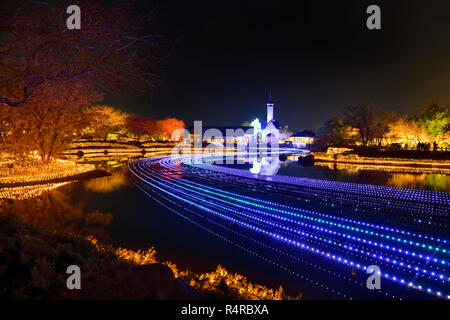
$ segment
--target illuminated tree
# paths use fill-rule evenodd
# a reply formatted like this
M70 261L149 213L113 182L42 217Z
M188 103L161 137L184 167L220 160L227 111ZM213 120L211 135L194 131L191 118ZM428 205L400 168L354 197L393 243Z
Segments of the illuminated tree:
M395 121L389 124L389 130L388 135L389 139L393 142L398 143L405 145L416 145L419 143L429 142L431 138L422 127L420 127L416 121L409 120L407 115L406 115L399 118Z
M23 160L34 147L27 137L30 128L28 119L29 115L19 109L13 108L3 104L1 107L0 118L0 148L3 154L7 154L14 155L16 159L20 158Z
M7 137L11 130L11 126L14 120L13 120L11 107L10 107L6 105L2 105L4 106L0 106L1 110L0 115L0 148L5 146L6 141Z
M87 121L89 126L85 131L93 133L93 136L106 139L109 133L116 133L124 130L126 126L128 119L129 115L110 106L102 105L97 105L89 108L83 113L87 117Z
M174 130L180 129L184 129L185 125L183 121L175 118L168 118L158 122L158 126L161 130L161 135L159 140L164 139L170 140L172 138L172 134Z
M372 106L364 105L362 106L351 106L344 110L344 122L352 127L357 129L362 144L366 146L375 141L376 145L381 145L389 130L389 124L393 122L396 117L394 113L390 111L375 112Z
M15 154L27 155L25 154L32 151L37 151L43 163L48 163L70 143L73 138L87 125L86 118L83 114L82 111L85 106L101 99L103 96L91 88L77 84L65 85L67 84L55 84L35 95L27 108L10 108L11 116L10 127L11 129L6 137L6 149Z
M449 123L449 118L445 112L439 112L435 114L435 116L431 119L427 119L424 121L424 125L428 133L436 139L444 134L447 127Z
M421 112L417 118L419 124L426 129L427 133L435 139L441 138L445 133L447 131L450 124L450 107L445 108L441 107L434 101L430 101L421 111Z
M0 3L0 114L10 113L15 119L2 120L1 129L1 138L12 152L24 154L29 151L37 150L43 162L50 162L81 129L87 127L86 120L81 114L81 109L102 99L101 93L107 91L117 92L124 89L150 90L162 80L159 73L163 55L162 44L167 40L166 36L151 23L151 14L137 10L133 1L116 1L112 4L91 0L83 1L81 30L68 30L66 26L66 9L70 2L66 1L17 1L7 0ZM25 111L11 112L11 107L26 106Z
M133 117L128 119L126 126L131 135L135 137L141 137L146 136L151 139L156 139L157 135L160 130L158 127L156 120L149 118L143 118Z
M52 90L47 90L43 92L42 102L35 105L28 111L30 115L29 119L30 133L36 140L36 146L43 161L48 163L70 143L75 135L79 135L81 130L86 126L87 119L83 114L83 108L95 101L102 99L102 95L92 89L90 90L79 83L79 86L60 84Z

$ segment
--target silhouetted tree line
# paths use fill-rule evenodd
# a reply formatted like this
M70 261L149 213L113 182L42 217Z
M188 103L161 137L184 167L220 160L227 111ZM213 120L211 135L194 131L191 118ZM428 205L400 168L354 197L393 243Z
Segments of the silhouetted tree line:
M432 100L417 115L407 115L397 116L394 112L386 110L377 110L370 105L354 106L350 106L343 111L341 116L336 117L324 123L318 131L315 142L317 146L356 144L360 144L364 146L382 146L386 145L397 146L401 148L423 150L436 150L440 147L450 147L450 106L442 107Z

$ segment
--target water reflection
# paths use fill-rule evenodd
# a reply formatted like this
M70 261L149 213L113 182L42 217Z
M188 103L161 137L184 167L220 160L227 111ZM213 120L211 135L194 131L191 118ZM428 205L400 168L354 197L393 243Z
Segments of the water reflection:
M106 229L110 223L113 217L111 214L102 212L98 210L88 211L85 210L85 203L81 201L75 202L71 200L71 187L67 186L59 189L44 193L41 195L32 199L4 201L0 207L0 212L16 215L24 221L41 227L47 230L60 232L66 234L75 233L86 236L91 235L101 240L108 240L109 238Z
M437 174L428 174L425 180L425 184L431 188L433 190L437 191L450 192L450 177L449 175Z
M83 235L92 235L102 241L108 241L110 237L108 231L114 218L112 212L121 212L122 208L113 201L121 201L125 203L130 200L129 188L130 184L127 167L129 159L124 161L110 159L106 161L96 162L96 167L106 169L112 175L104 177L68 184L54 190L44 192L38 196L31 199L11 200L0 200L0 213L12 213L31 223L38 225L46 229L67 233L77 233ZM446 192L450 192L450 176L445 174L392 172L379 170L367 170L356 165L341 166L334 164L317 163L313 166L304 166L298 163L297 156L282 157L280 162L280 156L268 156L254 155L238 159L233 165L224 163L223 165L249 171L254 174L267 175L286 175L329 180L385 185L403 188L425 189ZM173 178L182 178L184 174L181 165L179 170L174 172ZM116 218L120 220L122 225L125 216Z
M66 234L75 233L84 236L93 236L102 241L109 241L110 237L107 231L113 219L113 214L99 210L99 205L92 205L94 201L92 200L94 193L111 193L118 190L124 186L129 185L128 174L127 161L109 161L95 162L96 169L106 169L112 175L68 184L53 190L43 190L36 196L29 199L4 200L0 201L0 213L6 213L15 215L25 221L39 226L47 230L60 232Z
M84 188L89 191L102 193L106 193L114 191L119 189L124 186L128 184L128 180L127 173L128 175L128 170L126 165L122 164L120 166L115 163L114 162L113 167L117 169L112 170L112 174L109 176L93 179L84 182Z
M279 157L254 157L252 161L253 165L251 169L250 167L250 171L254 174L269 175L276 175L278 171L280 168L280 162Z
M450 177L446 175L440 174L392 174L392 176L389 180L387 184L401 188L422 188L430 190L445 192L449 192L450 188Z
M339 181L392 186L400 188L405 188L422 189L445 192L450 192L450 175L443 173L434 173L425 171L424 168L384 166L374 166L354 164L344 164L324 162L317 162L312 166L304 166L298 162L299 155L289 155L280 162L280 156L247 155L246 157L240 156L227 163L224 161L221 165L249 171L254 174L265 175L284 175Z

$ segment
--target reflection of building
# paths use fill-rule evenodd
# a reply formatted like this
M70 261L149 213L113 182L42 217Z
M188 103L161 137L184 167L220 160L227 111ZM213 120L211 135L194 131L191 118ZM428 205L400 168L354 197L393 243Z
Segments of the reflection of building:
M275 157L264 157L260 158L255 156L252 160L252 168L250 168L250 172L254 174L269 175L276 175L280 167L280 161L278 156L273 156Z

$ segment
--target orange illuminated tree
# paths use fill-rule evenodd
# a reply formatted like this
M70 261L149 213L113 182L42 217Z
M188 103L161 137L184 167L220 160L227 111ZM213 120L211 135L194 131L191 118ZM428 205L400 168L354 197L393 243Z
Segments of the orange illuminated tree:
M426 132L423 127L419 126L418 122L408 119L408 115L404 115L393 122L389 126L389 131L388 135L391 142L398 143L409 146L416 145L419 143L430 142L431 138Z
M185 125L183 121L175 118L168 118L158 122L158 126L160 129L160 139L158 140L171 140L172 138L172 134L175 130L180 129L184 129Z
M146 137L151 139L155 139L159 129L158 128L156 120L149 118L130 117L127 122L127 128L131 135L136 138Z
M102 105L96 105L89 108L84 111L84 115L87 119L88 127L83 131L97 138L106 139L110 133L115 133L124 132L129 116L128 114L121 111L110 106Z

